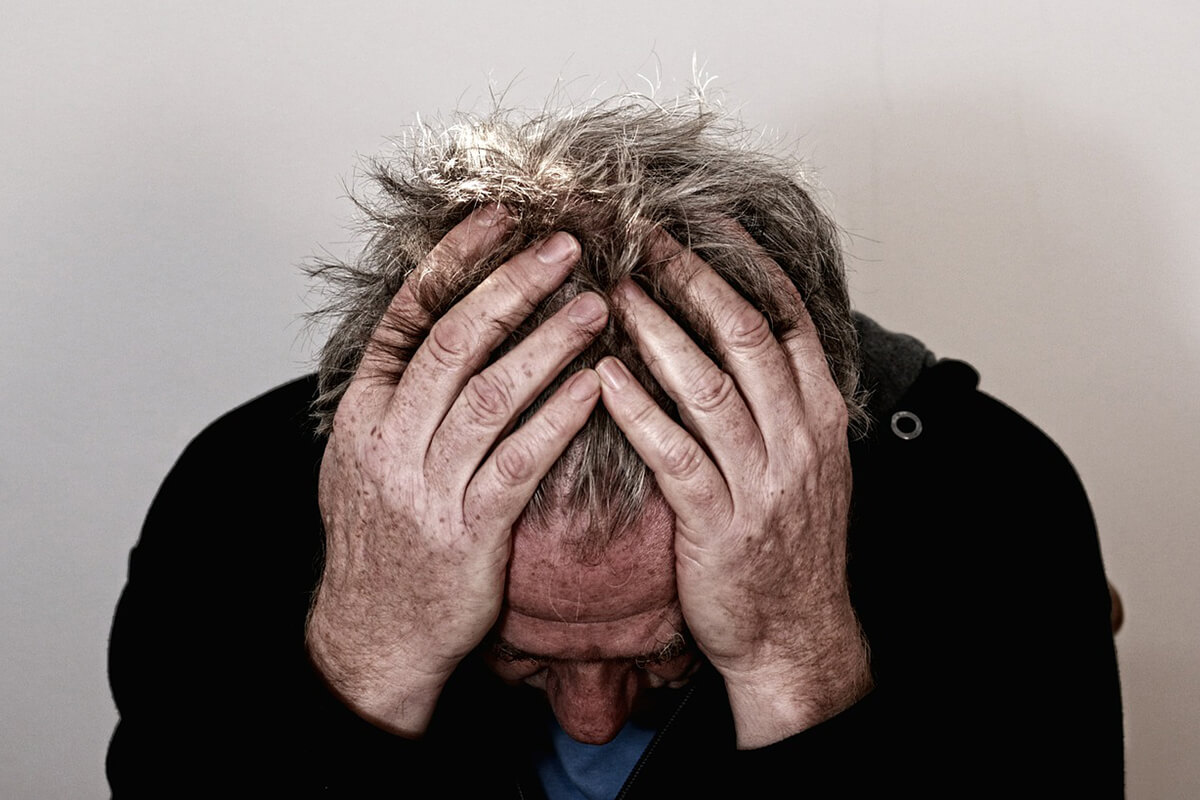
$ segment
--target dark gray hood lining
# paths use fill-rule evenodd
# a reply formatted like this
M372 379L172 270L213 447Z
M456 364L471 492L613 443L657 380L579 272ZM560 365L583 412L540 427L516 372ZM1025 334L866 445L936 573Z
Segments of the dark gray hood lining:
M889 331L865 315L855 311L853 317L860 344L861 385L866 395L866 407L872 419L877 422L888 417L909 388L913 385L923 370L936 362L936 356L913 336Z

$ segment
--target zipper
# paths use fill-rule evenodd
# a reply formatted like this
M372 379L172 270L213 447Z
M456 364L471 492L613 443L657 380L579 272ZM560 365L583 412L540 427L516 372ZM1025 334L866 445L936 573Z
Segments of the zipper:
M629 776L614 800L625 800L643 767L691 697L697 691L698 682L693 682L675 709L652 740L634 767Z

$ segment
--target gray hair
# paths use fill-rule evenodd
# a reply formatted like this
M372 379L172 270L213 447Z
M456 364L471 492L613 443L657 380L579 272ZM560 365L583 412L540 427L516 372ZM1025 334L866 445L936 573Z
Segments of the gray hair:
M319 361L319 395L314 406L320 433L329 432L336 409L391 298L436 243L474 208L500 201L516 219L511 234L496 252L456 274L421 283L417 297L437 317L447 310L507 258L556 230L567 230L579 240L583 252L572 274L492 356L498 357L582 290L609 296L620 278L632 274L664 308L672 305L656 282L651 247L657 230L665 231L698 255L765 314L777 336L795 325L798 308L771 281L729 219L739 223L794 282L816 327L833 376L848 406L852 429L862 429L866 419L858 388L858 345L850 311L837 228L815 202L795 165L755 149L751 132L700 100L664 107L645 98L629 97L581 108L524 115L499 109L483 116L457 115L450 125L421 124L397 144L397 155L370 161L367 172L374 191L357 199L370 240L354 262L331 260L313 264L309 271L325 285L328 302L317 314L335 322ZM537 519L553 508L583 522L570 534L595 552L638 519L653 482L648 470L601 405L543 481L525 514ZM611 353L621 359L662 406L679 419L670 400L653 379L621 325L611 318L608 326L521 417L523 423L569 375ZM690 332L718 363L702 325ZM397 356L405 364L412 351Z

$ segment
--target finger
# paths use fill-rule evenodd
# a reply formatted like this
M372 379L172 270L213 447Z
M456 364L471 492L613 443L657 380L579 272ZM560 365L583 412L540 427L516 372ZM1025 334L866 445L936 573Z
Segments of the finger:
M653 472L659 487L678 519L690 531L724 527L732 513L732 500L728 486L717 467L694 438L666 414L618 359L606 356L596 367L601 379L602 398L606 409L641 458Z
M803 417L802 389L793 376L786 353L764 316L702 259L664 233L655 244L655 251L662 266L659 274L668 294L695 328L704 330L722 360L724 368L733 375L741 394L765 440L770 442L800 423ZM762 252L762 257L778 270L777 265Z
M427 280L436 280L439 276L456 272L462 265L478 260L497 247L511 228L512 220L503 207L493 204L475 211L446 234L407 278L390 303L369 339L354 379L378 381L393 385L397 384L412 354L418 347L433 323L430 313L418 299L418 286Z
M676 403L685 424L701 438L723 473L744 468L748 457L761 456L765 450L762 436L732 376L716 366L670 316L630 280L625 279L617 287L622 320L637 345L643 359L660 385Z
M581 352L603 328L607 320L608 308L599 295L588 292L580 295L542 324L508 353L468 380L433 436L426 458L426 473L438 475L453 485L463 485L494 444L522 411L530 405L573 358Z
M526 249L495 270L470 293L433 324L428 335L412 357L392 402L391 415L405 420L409 434L420 442L428 443L469 378L476 372L494 350L528 314L566 278L579 254L579 244L568 233L558 232L537 246Z
M805 413L827 419L840 419L839 427L844 429L849 420L845 398L833 377L826 353L815 325L799 292L778 266L771 262L785 282L785 291L789 294L796 310L795 325L781 336L780 341L788 361L790 370L800 388Z
M529 502L539 483L586 422L600 396L599 380L593 370L583 370L572 377L552 395L537 413L500 443L476 473L464 496L464 513L469 525L476 527L482 524L499 525L504 529L510 529Z
M775 290L788 298L795 315L787 330L779 338L792 370L798 379L803 398L818 393L825 395L831 391L840 397L840 391L833 379L819 333L808 311L805 301L792 281L777 262L771 258L743 227L731 221L729 230L746 245L758 265L768 276Z

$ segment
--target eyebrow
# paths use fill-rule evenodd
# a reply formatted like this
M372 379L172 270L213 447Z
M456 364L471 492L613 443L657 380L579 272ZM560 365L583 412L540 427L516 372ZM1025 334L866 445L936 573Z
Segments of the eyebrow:
M682 655L689 648L689 642L681 632L675 632L667 641L653 651L632 657L635 665L640 667L668 662ZM499 659L510 662L523 661L537 661L549 663L560 662L568 660L553 656L532 653L517 647L506 640L501 638L495 640L490 648L491 653Z

